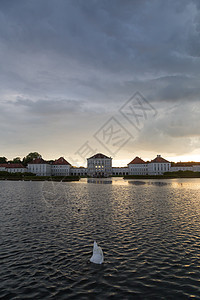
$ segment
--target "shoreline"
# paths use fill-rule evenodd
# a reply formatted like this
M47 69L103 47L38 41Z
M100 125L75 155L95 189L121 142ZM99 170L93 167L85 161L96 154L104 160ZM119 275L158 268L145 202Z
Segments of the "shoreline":
M198 175L191 176L187 175L183 176L174 175L174 176L156 175L125 175L123 178L124 180L129 179L185 179L183 178L188 179L200 178L200 176Z
M0 176L0 181L51 181L60 182L64 182L79 181L80 179L80 177L79 176L69 177L71 178L63 177L55 178L57 177L36 176L32 176L34 177L11 177L1 178Z

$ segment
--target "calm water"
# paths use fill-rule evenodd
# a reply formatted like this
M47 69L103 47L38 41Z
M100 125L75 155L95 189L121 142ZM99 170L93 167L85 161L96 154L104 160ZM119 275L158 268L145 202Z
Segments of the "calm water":
M149 180L124 181L120 179L94 180L89 183L84 178L81 182L65 183L39 182L22 182L0 181L0 299L130 299L200 299L200 179L194 179L155 181ZM94 239L103 248L105 263L101 265L96 265L89 262L91 256Z

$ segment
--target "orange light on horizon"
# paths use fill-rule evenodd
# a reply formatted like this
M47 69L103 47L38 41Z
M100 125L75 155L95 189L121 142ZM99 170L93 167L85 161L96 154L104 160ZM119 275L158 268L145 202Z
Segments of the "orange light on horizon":
M183 155L181 156L175 156L171 157L171 156L166 157L167 160L175 162L200 162L200 155Z

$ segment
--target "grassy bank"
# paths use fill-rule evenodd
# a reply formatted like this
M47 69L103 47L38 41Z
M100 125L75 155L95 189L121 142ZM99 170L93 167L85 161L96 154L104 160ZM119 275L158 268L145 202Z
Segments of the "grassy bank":
M177 178L175 177L170 176L158 175L126 175L122 178L127 179L166 179Z
M166 179L183 178L200 178L200 172L186 171L179 171L177 172L167 172L162 175L127 175L122 178L126 179Z
M81 178L78 176L37 176L33 174L29 173L11 173L3 171L1 172L0 173L0 180L10 180L17 181L21 180L26 181L56 181L60 182L60 181L64 182L73 181L77 181Z

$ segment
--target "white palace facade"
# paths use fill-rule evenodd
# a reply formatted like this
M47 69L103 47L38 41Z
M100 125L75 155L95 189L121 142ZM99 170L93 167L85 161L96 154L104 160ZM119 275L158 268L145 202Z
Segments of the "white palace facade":
M99 153L87 159L87 175L93 177L108 177L112 176L112 158L100 153Z
M36 174L41 176L45 175L60 176L66 176L71 175L95 177L108 177L113 176L136 175L161 175L167 172L173 172L181 170L184 171L188 170L191 171L200 171L200 164L191 165L180 163L174 164L171 167L171 162L165 159L161 155L157 155L153 160L145 162L143 159L137 156L125 167L112 167L112 158L105 155L101 153L98 153L87 159L87 167L74 167L62 157L52 163L46 162L42 159L37 159L28 164L28 171Z
M37 158L32 161L28 163L27 167L25 167L21 164L17 163L8 163L0 164L0 171L7 171L13 173L21 172L20 173L30 172L38 176L78 176L101 177L119 176L130 175L161 175L167 172L185 171L189 171L200 172L200 163L172 163L168 161L159 155L152 160L146 162L141 158L137 156L125 167L112 167L112 158L105 155L101 153L98 153L87 159L87 167L75 167L70 164L64 157L60 157L60 158L54 161L46 161L41 158Z
M165 172L169 172L171 168L171 163L159 155L157 155L157 157L149 162L145 162L145 161L138 157L136 157L128 164L129 168L129 175L161 175L165 173Z
M0 171L5 171L11 173L23 173L28 172L28 169L20 163L3 163L5 164L0 164Z

